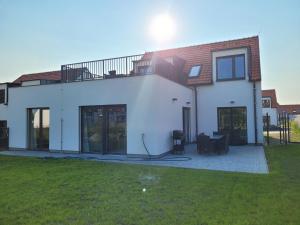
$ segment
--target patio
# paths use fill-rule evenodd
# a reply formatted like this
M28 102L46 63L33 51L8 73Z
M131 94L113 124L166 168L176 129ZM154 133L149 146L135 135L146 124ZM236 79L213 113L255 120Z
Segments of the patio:
M248 145L244 146L230 146L229 154L221 155L199 155L196 150L196 145L193 144L185 146L185 154L181 155L175 155L169 154L161 158L150 160L137 157L122 155L109 155L87 154L54 153L41 151L14 150L4 151L0 152L1 155L47 158L62 158L79 159L99 161L104 161L116 163L124 163L148 165L158 166L177 167L195 169L202 169L224 171L254 173L261 173L265 174L268 173L268 167L264 151L263 146L252 146Z

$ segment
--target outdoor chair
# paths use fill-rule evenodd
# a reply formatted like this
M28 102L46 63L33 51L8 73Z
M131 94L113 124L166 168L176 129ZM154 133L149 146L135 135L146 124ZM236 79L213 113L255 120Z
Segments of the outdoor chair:
M214 152L216 142L214 141L216 140L211 140L210 137L204 134L199 134L197 138L197 150L199 154L207 153L212 152Z
M222 138L216 141L216 146L215 151L217 154L228 153L229 149L229 136L228 134L224 134Z

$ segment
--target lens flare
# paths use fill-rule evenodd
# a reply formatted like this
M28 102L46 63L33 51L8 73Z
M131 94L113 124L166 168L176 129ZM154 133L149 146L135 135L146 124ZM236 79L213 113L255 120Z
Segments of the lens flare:
M171 39L174 36L175 32L175 25L174 21L170 15L168 14L162 14L157 16L156 16L151 23L149 28L150 34L156 41L161 42L167 41Z

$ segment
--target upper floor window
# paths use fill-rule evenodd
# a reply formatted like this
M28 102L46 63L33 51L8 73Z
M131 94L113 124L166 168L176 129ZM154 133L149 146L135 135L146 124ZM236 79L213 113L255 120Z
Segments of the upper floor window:
M0 89L0 104L4 104L5 102L5 89Z
M270 108L271 106L271 100L269 99L263 99L262 102L262 107L265 108Z
M201 65L194 65L196 66L192 66L189 73L189 78L196 77L200 75L201 71Z
M216 66L217 66L216 70L217 76L217 80L230 80L241 79L245 79L245 72L246 74L245 65L245 54L241 54L239 55L235 55L219 57L216 58Z

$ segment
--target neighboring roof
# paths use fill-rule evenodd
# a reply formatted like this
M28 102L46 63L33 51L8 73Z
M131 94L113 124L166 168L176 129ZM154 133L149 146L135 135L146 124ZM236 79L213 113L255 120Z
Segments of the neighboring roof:
M298 113L299 115L300 111L300 104L295 104L291 105L279 105L278 109L280 113L281 112L294 113Z
M17 79L14 81L12 82L15 83L20 83L25 81L42 80L52 80L56 81L61 80L61 71L51 71L47 72L43 72L39 73L27 74L22 75Z
M239 39L220 42L198 45L186 47L163 50L151 52L146 52L143 59L148 59L154 56L165 58L174 56L178 56L186 61L184 68L184 73L188 75L190 68L194 65L202 65L202 70L201 75L197 78L188 79L187 83L191 85L196 84L208 84L212 83L212 52L222 50L238 48L247 47L249 50L250 66L249 70L250 76L250 81L260 81L261 79L260 63L259 46L259 40L257 36Z
M279 105L277 101L276 93L275 89L271 89L267 90L262 90L262 97L270 97L271 99L271 107L274 108L278 108Z

